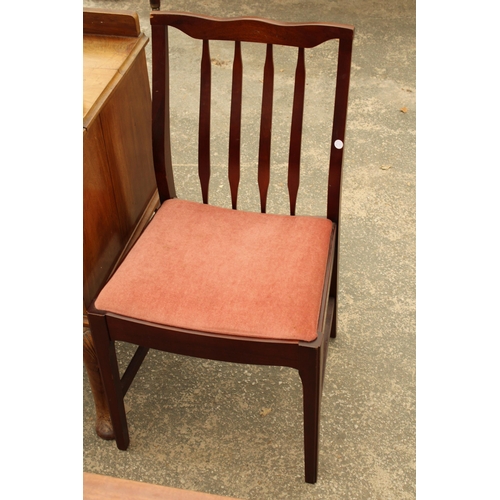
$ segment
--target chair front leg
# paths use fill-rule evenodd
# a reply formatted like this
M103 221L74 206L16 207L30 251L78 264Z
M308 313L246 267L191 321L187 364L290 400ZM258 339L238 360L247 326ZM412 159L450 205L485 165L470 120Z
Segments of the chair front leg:
M110 339L106 322L105 316L93 313L88 314L94 347L95 349L108 406L109 412L117 446L121 450L126 450L129 445L129 437L121 382L114 341Z

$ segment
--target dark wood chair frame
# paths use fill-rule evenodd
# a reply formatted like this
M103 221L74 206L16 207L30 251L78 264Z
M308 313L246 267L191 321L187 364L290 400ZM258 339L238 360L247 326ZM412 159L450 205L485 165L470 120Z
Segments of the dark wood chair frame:
M304 49L313 47L332 39L339 39L335 102L328 183L327 216L333 223L330 251L325 277L321 311L318 323L318 338L312 342L292 342L236 337L184 330L132 319L96 309L93 303L88 309L88 316L118 449L125 450L129 445L129 436L123 399L149 348L190 356L228 362L291 367L298 370L303 386L305 481L314 484L317 479L321 397L329 338L336 334L337 259L342 163L354 27L325 23L282 23L255 18L222 19L181 13L153 11L151 16L153 55L153 151L156 179L161 202L176 197L173 177L170 145L168 27L174 27L194 38L202 40L200 115L199 126L199 174L204 204L208 202L208 187L210 175L210 63L209 40L226 40L235 42L229 147L229 178L233 209L236 209L240 167L239 158L242 82L241 41L267 44L264 72L258 167L258 180L262 213L266 211L267 188L269 181L273 85L273 44L298 47L298 60L296 72L290 144L288 184L290 199L290 214L294 216L299 181L300 151L305 82ZM125 341L139 346L124 374L120 377L114 341Z

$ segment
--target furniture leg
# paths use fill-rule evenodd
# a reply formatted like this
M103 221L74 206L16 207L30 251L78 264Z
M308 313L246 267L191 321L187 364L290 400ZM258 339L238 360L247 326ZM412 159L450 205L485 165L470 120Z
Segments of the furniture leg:
M115 343L109 336L108 330L105 317L97 314L88 314L93 342L99 365L103 385L106 396L109 412L117 446L121 450L126 450L129 445L129 436L123 397L123 391L119 371L115 347Z
M333 312L333 317L330 334L330 338L336 338L337 322L337 297L335 296L334 298L335 302Z
M333 312L333 317L330 334L330 338L336 338L337 328L337 314L338 280L338 240L336 237L335 248L335 256L333 264L332 275L330 289L330 297L332 297L334 301Z
M113 440L115 437L108 408L96 354L90 330L88 330L84 333L83 340L83 358L93 396L96 413L95 429L98 436L106 440Z
M321 366L322 354L321 349L305 349L305 352L310 351L302 367L299 371L303 387L304 438L305 466L305 481L312 484L316 483L317 478L319 451L320 406L321 394L321 381L322 377L321 372Z

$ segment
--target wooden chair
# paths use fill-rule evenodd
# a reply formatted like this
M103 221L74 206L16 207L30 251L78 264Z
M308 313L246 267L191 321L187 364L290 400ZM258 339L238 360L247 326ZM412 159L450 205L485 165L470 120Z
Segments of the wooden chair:
M118 448L124 450L130 445L123 398L149 348L185 355L230 362L292 367L298 370L303 386L305 479L309 484L317 481L320 404L329 336L335 337L337 278L336 260L340 202L341 175L353 35L353 26L324 23L282 23L256 18L225 19L171 12L153 12L151 16L153 61L153 156L161 206L131 251L88 309L88 315ZM305 83L305 50L332 39L338 39L338 60L327 194L326 217L295 216L298 187ZM173 27L202 42L199 131L199 173L203 203L178 199L175 192L170 149L168 27ZM270 173L270 154L273 90L273 48L275 44L298 47L289 153L288 183L291 215L266 214L266 202ZM233 210L207 204L210 173L210 114L211 68L209 40L234 41L234 53L229 143L229 179ZM242 98L242 67L241 44L247 42L266 44L257 171L261 213L236 210L240 169L240 141ZM139 346L126 371L120 379L114 341L125 341Z

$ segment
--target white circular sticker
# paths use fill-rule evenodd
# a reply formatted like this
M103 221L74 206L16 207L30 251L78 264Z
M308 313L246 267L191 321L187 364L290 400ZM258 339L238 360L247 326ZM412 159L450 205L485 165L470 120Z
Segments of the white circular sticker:
M342 140L338 139L334 142L334 144L335 148L340 150L341 149L343 148L343 144Z

